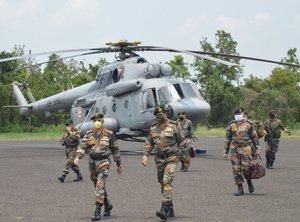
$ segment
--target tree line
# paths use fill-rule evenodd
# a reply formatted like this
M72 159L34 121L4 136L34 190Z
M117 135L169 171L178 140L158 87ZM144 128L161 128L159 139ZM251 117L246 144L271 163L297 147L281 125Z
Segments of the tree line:
M296 68L286 67L275 67L267 78L256 77L261 73L254 73L247 78L243 78L243 66L232 67L201 59L196 59L191 63L186 63L181 55L175 55L174 58L167 62L171 67L175 76L186 78L190 78L192 73L196 75L197 80L200 87L200 91L203 96L211 105L211 112L207 122L210 126L215 127L225 126L232 118L232 113L235 108L241 106L246 110L253 119L264 120L268 115L269 109L276 109L279 116L284 122L290 125L296 125L300 120L300 95L299 90L300 74L300 70ZM73 59L67 61L63 60L58 60L47 63L45 67L36 66L28 69L22 69L12 72L12 71L30 64L35 64L35 61L18 60L2 63L0 63L0 94L0 132L19 131L23 131L33 126L36 127L43 125L58 124L62 123L69 117L69 113L55 113L51 115L37 115L29 118L20 116L18 108L2 108L6 105L15 104L12 94L12 89L10 84L15 81L27 84L36 100L58 93L94 80L98 69L102 66L109 63L102 57L97 64L87 66L81 61ZM238 54L237 49L238 43L232 38L231 34L223 30L218 30L215 35L216 39L216 44L214 45L204 38L200 41L200 50L203 51L230 54ZM286 56L281 60L289 63L300 64L296 54L297 48L288 49ZM24 47L16 46L9 52L4 51L0 52L0 58L15 56L24 54ZM237 64L241 64L239 58L220 58ZM49 56L48 60L58 59L59 55L53 54Z

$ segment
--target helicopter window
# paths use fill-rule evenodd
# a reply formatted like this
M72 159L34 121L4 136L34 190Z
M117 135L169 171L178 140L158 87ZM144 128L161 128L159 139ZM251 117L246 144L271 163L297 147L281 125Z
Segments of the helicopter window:
M179 84L175 84L172 86L174 86L176 90L180 97L180 98L184 98L184 95L181 88Z
M106 114L106 106L103 106L102 110L103 114Z
M171 102L171 100L169 92L167 87L166 86L161 88L158 91L158 96L160 104L164 104L164 105L170 102Z
M118 82L119 78L119 74L118 69L115 69L113 72L112 79L113 77L113 81L114 83Z
M113 112L116 112L117 108L117 106L115 102L112 107Z
M142 105L143 109L147 109L154 108L157 104L157 100L155 90L155 88L154 88L146 90L142 94Z
M127 110L128 106L128 100L125 100L124 105L124 106Z
M180 84L182 90L184 94L185 98L196 97L200 97L200 95L197 89L194 88L196 87L194 87L189 83L182 83L184 84Z

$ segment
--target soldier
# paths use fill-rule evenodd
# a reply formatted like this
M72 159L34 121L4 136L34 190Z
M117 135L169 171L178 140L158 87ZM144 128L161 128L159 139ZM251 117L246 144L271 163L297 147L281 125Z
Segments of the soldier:
M61 140L61 145L65 147L66 151L65 151L67 162L63 171L63 173L59 178L58 176L58 180L62 183L64 182L67 175L68 173L69 175L69 170L70 168L75 172L77 176L74 180L75 182L80 181L83 179L78 166L74 164L75 154L76 156L76 150L78 146L80 138L80 131L76 129L72 120L73 119L70 119L66 121L65 126L66 124L66 129L63 136Z
M175 122L170 121L167 117L165 108L163 105L155 106L154 114L156 117L156 121L151 127L149 133L145 142L144 150L144 154L142 159L142 163L145 167L147 165L149 156L152 150L156 151L155 152L155 160L157 171L158 182L161 184L162 202L161 209L155 214L162 219L166 219L169 217L175 217L174 212L172 200L173 200L172 182L174 178L176 169L179 159L178 155L180 144L182 140L181 133L177 126Z
M251 123L244 116L244 111L241 107L234 112L234 116L235 120L231 121L227 127L225 143L223 156L227 157L229 152L231 156L231 161L233 168L233 173L235 182L238 188L236 192L235 191L235 196L244 195L243 185L242 184L244 181L243 172L249 172L249 168L251 165L252 156L259 154L259 141L256 133ZM248 189L250 193L254 193L254 187L251 179L247 179ZM254 148L254 152L251 146L251 141Z
M177 121L177 124L179 128L180 128L183 135L183 146L180 148L182 148L180 151L180 158L179 158L182 165L181 169L183 172L187 172L190 165L190 149L193 149L192 145L193 141L192 123L188 118L187 120L186 112L181 112L178 114L179 118Z
M266 168L272 169L273 168L273 164L275 160L276 156L275 157L277 150L278 152L279 143L281 135L281 130L282 130L290 135L291 135L290 131L289 131L284 127L282 122L281 120L276 118L276 114L275 110L271 110L269 113L270 118L265 121L264 126L264 130L268 133L265 137L265 141L267 142L267 149L265 154L266 160Z
M95 188L95 203L96 207L94 212L94 216L90 219L93 221L100 221L101 208L105 202L106 186L106 181L108 176L108 172L110 165L110 159L109 157L111 153L117 166L117 170L118 174L121 174L123 168L121 164L121 154L116 142L115 133L103 127L103 115L98 113L91 118L96 121L94 121L94 128L88 131L82 140L82 142L79 146L76 153L76 158L74 162L78 166L79 161L84 155L85 153L89 153L89 167L91 175L91 180L93 181Z
M113 208L113 206L110 201L108 197L107 190L105 190L104 199L104 212L103 216L107 217L111 215L111 211ZM101 123L103 116L103 115L99 113L97 113L90 119L93 120L94 122L96 121L100 121ZM94 184L96 188L96 184L94 182Z

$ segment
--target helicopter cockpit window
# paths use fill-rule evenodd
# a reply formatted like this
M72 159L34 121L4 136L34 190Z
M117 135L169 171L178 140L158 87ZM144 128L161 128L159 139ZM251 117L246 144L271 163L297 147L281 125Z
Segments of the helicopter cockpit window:
M197 90L195 86L189 83L184 83L180 84L182 90L184 94L184 97L186 98L195 97L199 97L197 98L201 97L199 91Z
M154 108L157 104L157 100L155 90L154 88L146 90L142 94L142 106L143 110L148 109Z
M174 86L177 92L180 97L180 98L184 98L184 95L182 90L179 84L175 84L172 86Z
M164 105L171 102L171 101L175 101L180 100L180 97L177 92L174 86L172 85L168 86L161 87L158 91L158 95L159 101L160 104L164 104Z

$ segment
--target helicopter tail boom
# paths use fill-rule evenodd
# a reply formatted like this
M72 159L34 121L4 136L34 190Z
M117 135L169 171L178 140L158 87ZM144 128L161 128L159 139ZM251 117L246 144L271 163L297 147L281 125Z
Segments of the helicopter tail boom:
M20 88L20 84L17 82L13 82L12 85L13 90L13 94L15 98L18 105L13 107L18 107L20 110L21 115L25 115L29 114L31 109L32 109L32 106L29 105L27 101ZM7 107L9 107L8 105Z

